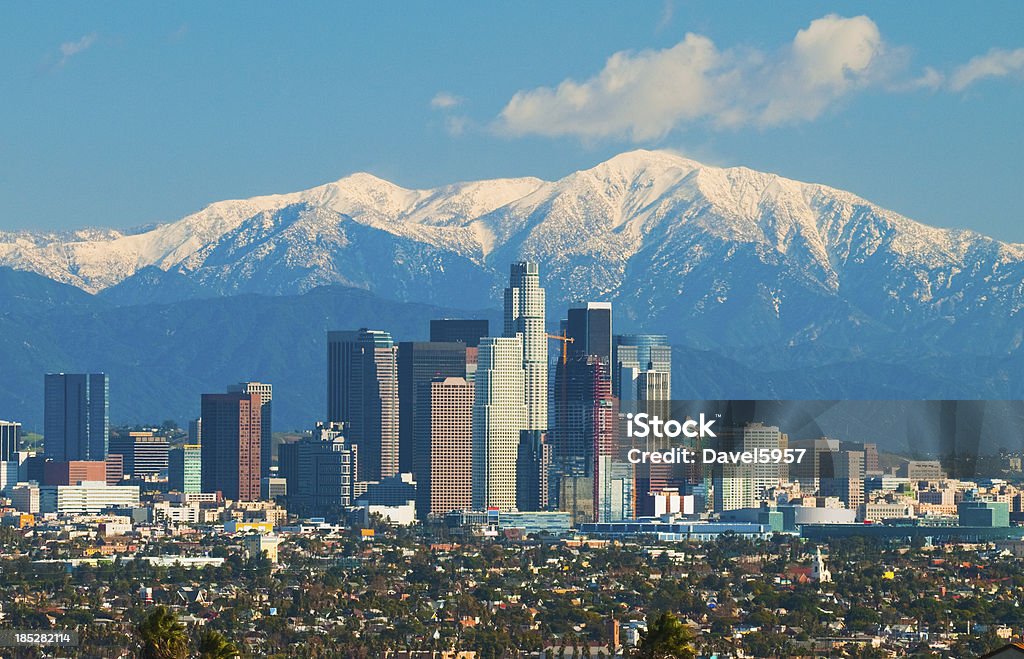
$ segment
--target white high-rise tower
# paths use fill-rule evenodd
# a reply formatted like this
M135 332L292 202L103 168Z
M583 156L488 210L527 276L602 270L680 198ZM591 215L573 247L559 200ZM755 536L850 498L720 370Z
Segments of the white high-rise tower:
M475 377L475 394L472 431L472 504L477 511L493 506L503 510L510 510L516 507L517 461L521 431L526 428L527 408L523 401L524 373L522 366L522 342L519 336L482 338L479 347L478 365Z
M524 401L527 411L525 430L543 430L548 426L548 380L547 340L545 322L545 291L539 284L539 268L535 262L518 262L511 265L510 282L504 293L504 337L521 337L522 346L521 367L524 372Z

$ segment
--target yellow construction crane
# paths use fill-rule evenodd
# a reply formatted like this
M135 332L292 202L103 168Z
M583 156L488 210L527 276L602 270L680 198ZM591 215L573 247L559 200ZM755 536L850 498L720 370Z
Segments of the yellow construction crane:
M574 342L574 338L564 335L546 334L547 338L551 340L556 340L562 342L562 348L561 352L562 358L562 364L565 365L567 361L567 345Z

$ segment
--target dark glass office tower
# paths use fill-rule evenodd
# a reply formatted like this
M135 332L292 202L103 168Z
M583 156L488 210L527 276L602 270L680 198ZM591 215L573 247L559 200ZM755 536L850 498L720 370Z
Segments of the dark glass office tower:
M183 493L198 493L202 492L201 451L201 445L195 444L186 444L180 447L176 447L169 452L169 485L171 490Z
M584 356L580 355L559 366L556 377L556 385L560 391L556 405L556 425L554 434L553 456L563 473L590 476L593 472L595 448L592 412L597 404L603 405L611 398L610 381L607 375L608 366L598 356Z
M109 439L109 380L106 374L58 374L45 374L44 423L44 450L46 457L61 462L81 460L90 461L102 461L106 458Z
M590 302L569 308L566 325L567 336L574 340L567 347L568 357L589 356L596 357L608 367L612 362L612 303Z
M20 449L21 424L16 422L0 421L0 461L13 461L17 459L16 454Z
M397 350L388 331L362 329L354 331L333 331L328 333L328 421L345 423L347 440L358 449L359 459L357 481L376 481L399 472L399 410ZM206 430L206 420L204 419L204 438Z
M398 347L399 439L399 472L413 472L418 484L421 476L415 468L413 455L417 452L415 428L417 421L423 418L424 408L420 400L425 391L424 386L436 378L466 378L466 345L462 343L420 342L401 342Z
M480 339L488 335L489 329L489 321L485 319L432 319L430 323L430 341L443 343L460 342L469 347L475 348L479 346Z
M201 483L203 492L221 491L226 499L242 501L256 501L260 499L261 411L262 402L259 394L227 393L225 394L202 394L203 441L201 447Z
M521 511L542 511L547 509L549 488L548 481L551 458L551 447L545 431L525 430L520 433L517 462L517 508Z

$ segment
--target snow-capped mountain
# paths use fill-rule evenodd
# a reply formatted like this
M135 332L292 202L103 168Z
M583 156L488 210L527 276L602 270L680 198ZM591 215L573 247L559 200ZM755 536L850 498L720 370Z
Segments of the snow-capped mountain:
M0 264L28 271L116 300L177 299L248 292L292 294L330 283L363 288L385 298L475 308L495 306L510 261L527 258L539 260L552 314L573 300L611 300L628 325L661 331L695 347L820 346L845 350L872 337L893 349L995 353L1017 349L1024 340L1024 245L1002 243L973 232L932 228L879 207L848 192L742 168L711 167L667 152L633 151L551 183L533 178L486 180L423 190L409 190L367 174L357 174L301 192L219 202L178 221L135 233L95 230L58 235L0 233Z

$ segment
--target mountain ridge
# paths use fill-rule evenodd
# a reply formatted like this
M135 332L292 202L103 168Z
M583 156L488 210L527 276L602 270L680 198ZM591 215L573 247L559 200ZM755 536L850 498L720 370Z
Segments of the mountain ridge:
M328 208L375 228L413 232L405 235L428 241L439 238L431 229L442 228L459 229L493 221L493 213L513 203L532 209L565 188L590 182L603 183L608 201L614 201L614 192L634 204L646 196L634 194L642 183L655 189L655 196L646 195L647 204L656 204L670 189L691 181L694 192L718 207L719 217L756 215L767 191L780 190L768 199L783 197L788 204L809 193L833 197L851 205L866 205L887 219L896 219L900 229L928 233L933 246L952 243L952 237L989 241L1011 252L1014 258L1024 258L1024 244L1001 242L970 230L933 228L882 208L854 194L818 183L806 183L745 167L713 167L664 151L636 150L620 154L589 169L578 171L554 182L528 177L467 181L426 189L406 188L362 171L301 191L218 201L177 221L125 231L89 227L65 232L0 232L0 265L29 270L95 293L134 273L113 272L93 279L53 276L54 270L41 268L38 261L17 250L18 246L67 246L97 250L103 243L121 242L128 251L136 247L138 269L152 265L166 269L178 266L193 267L202 244L224 234L261 213L300 203ZM657 208L633 205L632 214L643 216ZM631 218L620 211L611 226L618 227ZM755 237L739 232L741 227L731 226L736 238ZM784 247L785 234L776 234L776 247ZM816 227L819 238L830 227Z
M539 261L552 320L571 302L597 299L614 302L621 316L637 329L668 333L675 342L701 349L733 350L761 346L797 346L814 340L845 347L852 354L903 351L919 354L974 352L997 355L1020 349L1024 339L1024 244L1004 243L972 231L931 227L883 208L850 192L741 167L711 167L669 152L635 150L551 182L529 177L462 182L425 190L408 189L363 172L302 191L215 202L196 213L146 231L80 230L71 241L47 234L0 234L0 265L31 271L121 304L255 293L293 296L327 284L361 288L388 300L485 309L500 299L508 263L526 258Z

